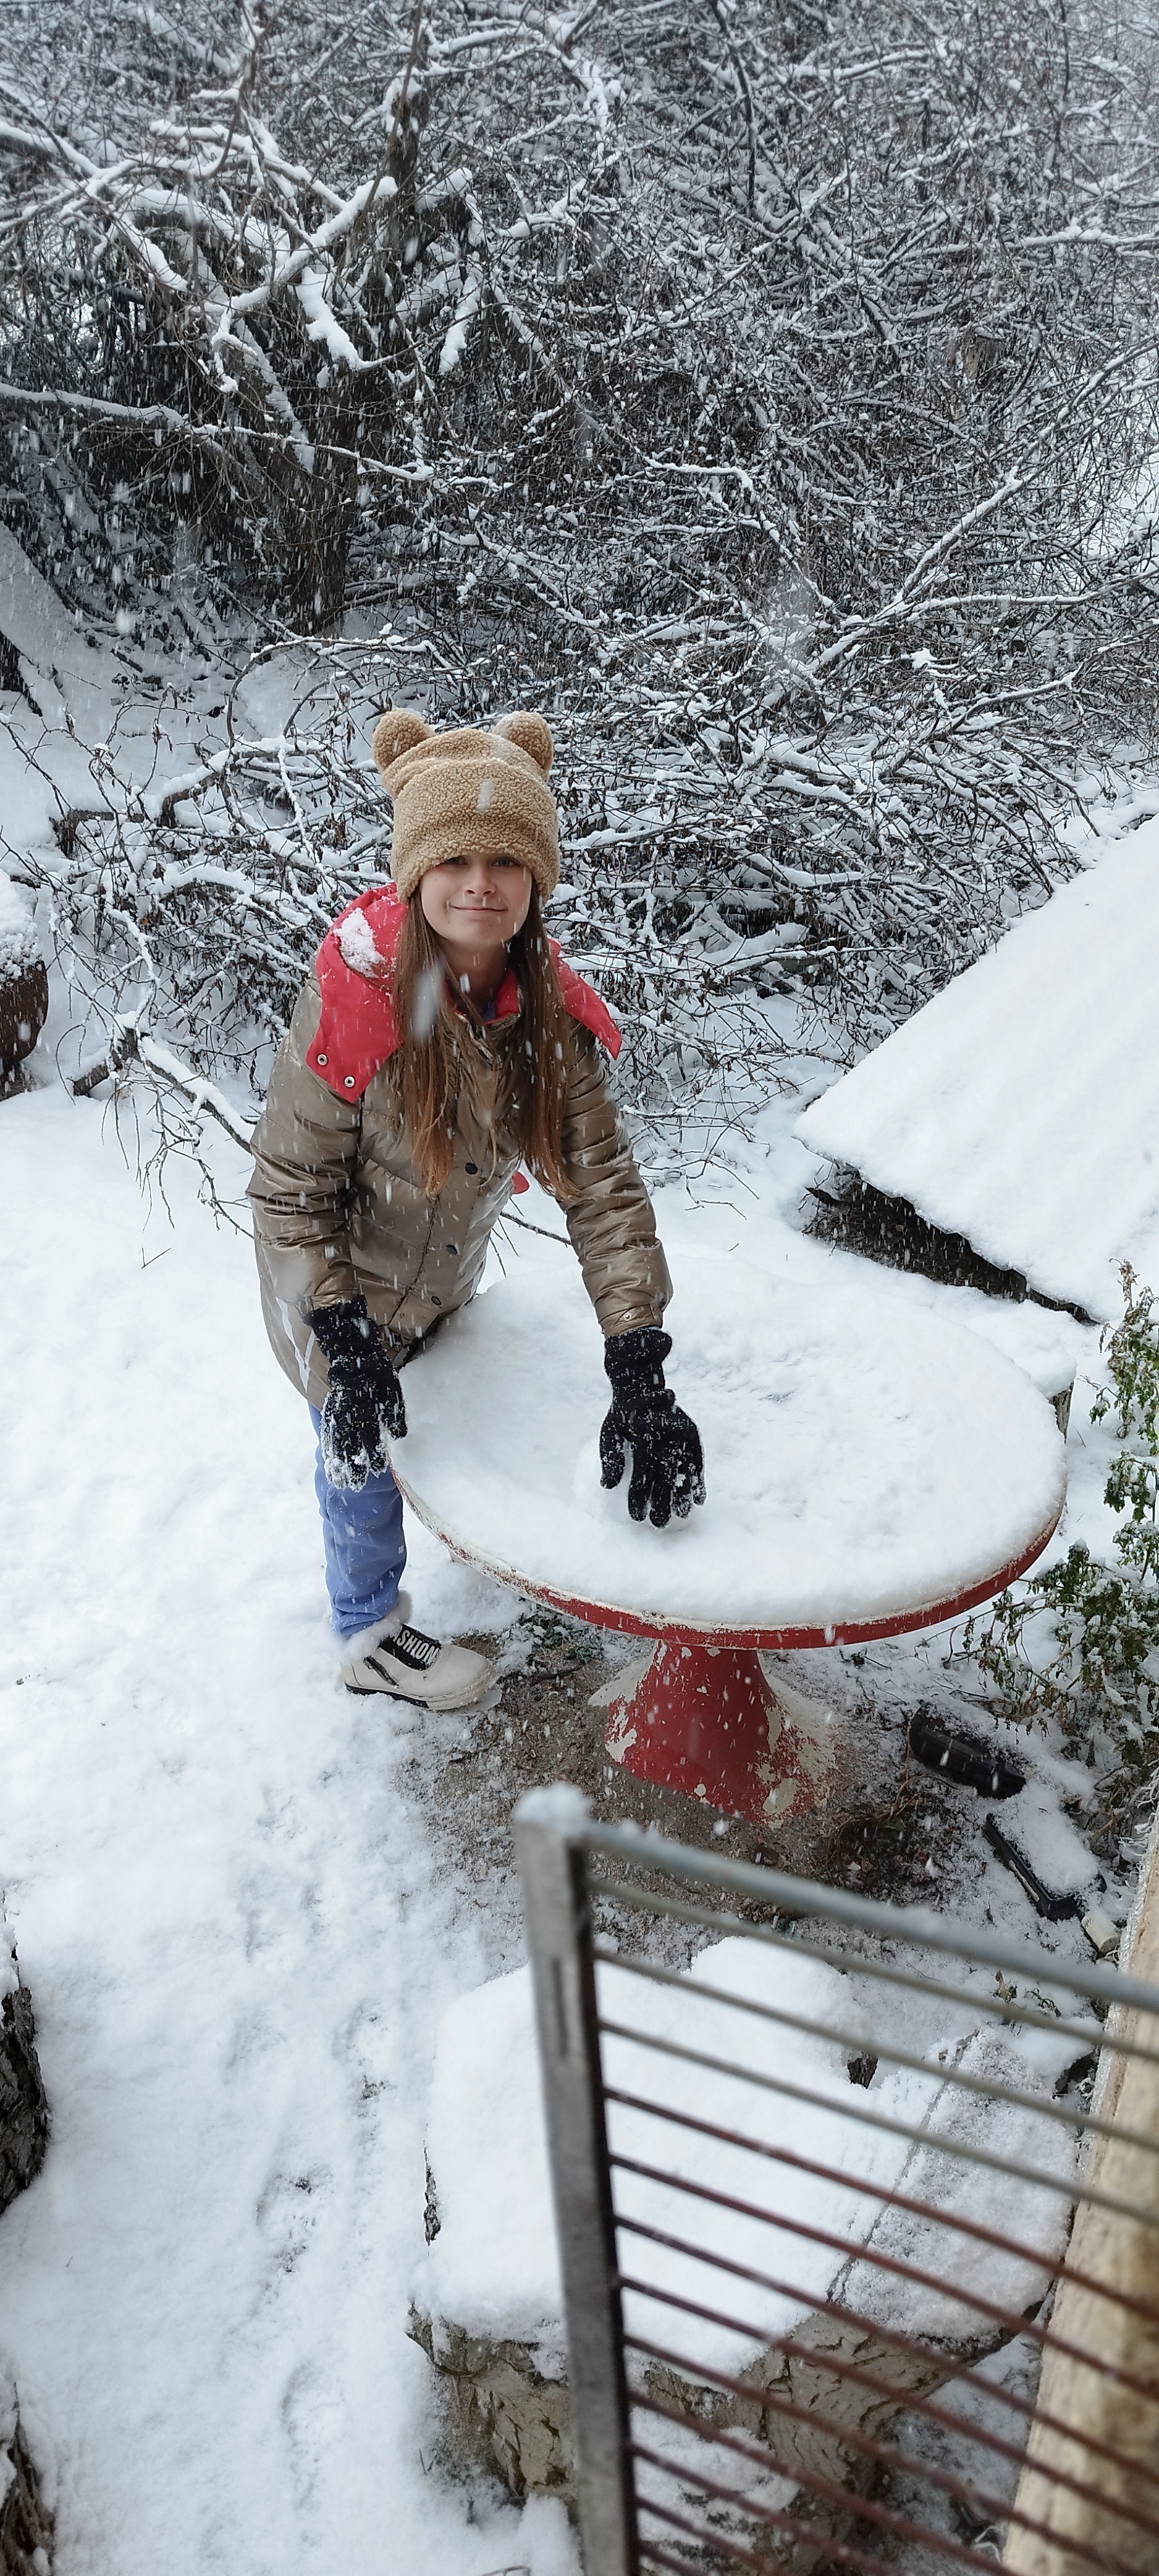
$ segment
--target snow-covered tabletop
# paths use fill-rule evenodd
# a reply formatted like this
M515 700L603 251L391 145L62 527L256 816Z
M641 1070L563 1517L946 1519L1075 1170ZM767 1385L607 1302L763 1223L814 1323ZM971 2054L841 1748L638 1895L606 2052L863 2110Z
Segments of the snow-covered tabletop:
M620 1626L652 1634L683 1630L770 1645L918 1624L987 1594L1046 1544L1065 1498L1065 1450L1051 1405L1020 1370L972 1332L914 1310L900 1328L897 1301L863 1281L832 1286L772 1276L738 1259L684 1254L675 1260L668 1381L703 1433L708 1502L662 1532L628 1520L625 1488L601 1489L597 1432L609 1400L600 1333L573 1257L561 1248L557 1273L516 1272L451 1318L404 1374L409 1436L391 1453L401 1486L420 1516L460 1555L494 1575Z
M1120 1313L1119 1264L1129 1258L1142 1278L1159 1287L1159 1048L1156 1044L1156 962L1159 957L1159 816L1152 816L1050 899L1011 927L994 950L970 967L802 1114L796 1133L813 1151L854 1167L875 1188L909 1200L935 1226L964 1236L986 1259L1021 1272L1035 1289L1104 1321Z

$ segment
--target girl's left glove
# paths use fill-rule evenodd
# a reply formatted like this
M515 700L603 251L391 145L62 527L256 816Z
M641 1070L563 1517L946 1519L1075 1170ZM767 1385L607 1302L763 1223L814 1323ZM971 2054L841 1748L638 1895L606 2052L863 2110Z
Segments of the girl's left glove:
M370 1474L382 1474L390 1464L386 1437L403 1438L407 1427L402 1388L362 1296L311 1311L307 1319L327 1358L329 1389L322 1413L320 1441L327 1481L335 1488L361 1490Z
M658 1327L648 1327L610 1337L605 1341L604 1366L613 1388L613 1402L600 1430L601 1483L606 1488L618 1487L624 1472L626 1443L632 1448L632 1470L628 1498L629 1515L638 1522L647 1516L655 1527L664 1527L672 1515L688 1518L693 1503L703 1504L705 1497L702 1444L696 1425L677 1405L664 1380L663 1363L672 1349L671 1337Z

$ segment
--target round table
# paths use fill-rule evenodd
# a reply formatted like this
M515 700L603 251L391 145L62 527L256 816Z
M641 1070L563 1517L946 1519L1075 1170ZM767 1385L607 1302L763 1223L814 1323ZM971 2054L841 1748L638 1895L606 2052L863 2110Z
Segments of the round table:
M654 1641L645 1663L621 1668L594 1697L608 1709L607 1750L636 1775L767 1825L804 1811L821 1797L833 1750L823 1711L764 1665L766 1653L878 1639L935 1625L990 1598L1034 1562L1055 1529L1065 1497L1065 1447L1051 1402L986 1340L902 1299L887 1282L766 1273L735 1257L688 1254L674 1258L668 1383L702 1430L708 1502L663 1531L629 1521L626 1478L613 1493L601 1489L597 1432L609 1400L600 1333L576 1263L564 1249L549 1270L529 1261L448 1320L405 1371L408 1436L391 1454L404 1498L457 1557L568 1613Z

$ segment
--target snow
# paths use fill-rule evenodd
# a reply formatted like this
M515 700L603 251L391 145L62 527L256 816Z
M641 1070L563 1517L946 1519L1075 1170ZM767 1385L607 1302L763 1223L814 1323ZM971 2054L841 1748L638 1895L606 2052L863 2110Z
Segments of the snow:
M147 236L127 227L136 253L151 271L159 284L171 295L184 296L188 294L188 281L166 261L158 245Z
M1031 1778L1017 1798L1003 1805L997 1820L1003 1833L1027 1861L1051 1894L1090 1894L1099 1872L1088 1843L1060 1810L1052 1783L1044 1777Z
M709 1628L821 1628L920 1613L989 1578L1051 1533L1064 1499L1066 1455L1051 1408L1025 1375L975 1334L917 1312L899 1337L891 1298L864 1278L855 1287L769 1276L740 1260L674 1253L670 1385L701 1428L709 1500L663 1532L628 1521L625 1486L601 1489L597 1430L609 1399L599 1330L573 1261L549 1279L522 1270L451 1319L406 1373L408 1436L392 1454L405 1490L451 1544L492 1573L634 1615L647 1627L677 1620Z
M534 2045L530 1967L525 1967L454 1999L440 2023L427 2126L426 2150L436 2188L441 2230L415 2274L415 2287L424 2313L447 2318L472 2333L540 2342L547 2330L556 2367L562 2367L561 2300L538 2066Z
M130 804L135 794L163 785L167 773L186 771L215 692L207 676L184 671L159 706L160 688L125 701L125 679L142 666L121 647L94 644L73 622L9 530L0 525L0 629L16 648L21 676L33 703L9 693L4 701L0 740L0 857L24 865L32 857L54 869L61 861L54 826L69 809L90 813ZM104 756L109 743L115 745L115 764Z
M153 1133L54 1086L9 1099L0 1110L0 1178L5 1214L5 1475L0 1503L6 1615L0 1656L3 1768L0 1880L33 2002L53 2128L43 2173L0 2222L0 2345L44 2461L57 2460L58 2576L199 2576L221 2567L255 2576L377 2576L396 2564L463 2576L526 2563L534 2576L575 2576L560 2507L508 2508L423 2472L434 2437L429 2364L407 2338L405 2284L423 2234L422 2130L437 2013L484 1966L469 1913L451 1938L452 1897L433 1883L425 1840L396 1781L409 1721L339 1693L321 1578L308 1417L265 1347L249 1244L199 1205L190 1169L169 1163L166 1210L143 1203L136 1173ZM445 1631L497 1624L504 1602L454 1566L418 1529L408 1579L420 1621ZM223 1195L239 1194L247 1159L222 1136L215 1147Z
M80 674L99 670L99 657L85 646L55 591L32 564L9 528L0 524L0 629L32 667Z
M1035 1289L1105 1320L1121 1312L1118 1265L1129 1259L1143 1279L1159 1281L1159 1051L1155 1044L1155 961L1159 951L1159 817L1151 815L1110 846L1096 863L1009 929L997 948L961 975L806 1111L795 1132L811 1150L852 1166L881 1191L907 1198L939 1228L963 1234L988 1260L1020 1271Z
M345 963L353 970L373 978L381 972L382 960L376 947L372 930L364 912L355 908L342 922L337 933L338 944Z
M472 323L477 319L482 300L482 283L477 269L473 268L469 273L457 303L454 316L445 335L439 359L439 375L444 377L454 372L460 363L466 348Z
M308 336L311 340L324 342L333 361L360 373L365 361L338 320L326 296L323 279L316 269L307 265L297 279L296 292L308 319Z
M976 2008L967 1978L959 2003L883 1988L857 1966L839 1971L796 1942L782 1949L732 1937L702 1951L676 1986L656 1987L621 1966L597 1966L600 2016L627 2029L745 2066L745 2078L686 2063L625 2036L604 2039L607 2083L831 2171L827 2176L768 2159L755 2168L749 2151L614 2103L608 2115L612 2150L770 2213L755 2219L628 2173L616 2174L617 2209L648 2226L696 2240L705 2252L787 2281L798 2296L745 2281L743 2310L756 2336L702 2320L664 2318L637 2292L625 2301L629 2328L647 2334L665 2322L685 2352L714 2369L743 2370L771 2338L788 2332L863 2245L890 2237L890 2250L1022 2311L1045 2286L1035 2265L971 2243L968 2254L932 2229L921 2247L912 2221L882 2205L897 2190L985 2225L992 2222L994 2174L937 2147L945 2136L1068 2180L1076 2163L1074 2134L1024 2109L977 2096L947 2080L946 2067L1044 2096L1075 2051L1075 2040L1032 2031L1000 2032ZM480 2337L529 2341L548 2375L561 2344L562 2295L538 2076L529 1967L455 2000L440 2027L426 2143L441 2227L413 2280L421 2311ZM859 2292L880 2320L917 2332L958 2334L971 2330L951 2297L885 2278ZM1015 2240L1049 2254L1062 2250L1069 2216L1065 2196L1003 2178L1003 2229ZM630 2234L626 2267L654 2288L720 2307L720 2278L691 2257ZM848 2054L893 2045L929 2065L880 2066L868 2091L851 2088ZM724 1998L736 1998L787 2017L765 2021ZM919 2143L889 2132L890 2119L924 2131ZM820 2231L837 2242L810 2242L797 2228Z
M14 884L4 870L0 868L0 980L13 977L25 966L41 957L41 946L28 900Z

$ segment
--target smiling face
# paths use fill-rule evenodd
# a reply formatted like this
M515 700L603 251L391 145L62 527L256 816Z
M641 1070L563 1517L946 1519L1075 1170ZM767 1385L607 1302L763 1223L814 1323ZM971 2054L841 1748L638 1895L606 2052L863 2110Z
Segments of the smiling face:
M505 855L482 854L453 859L425 871L418 890L423 914L440 942L456 980L466 978L473 995L499 977L504 947L525 922L531 900L532 876L528 867Z

